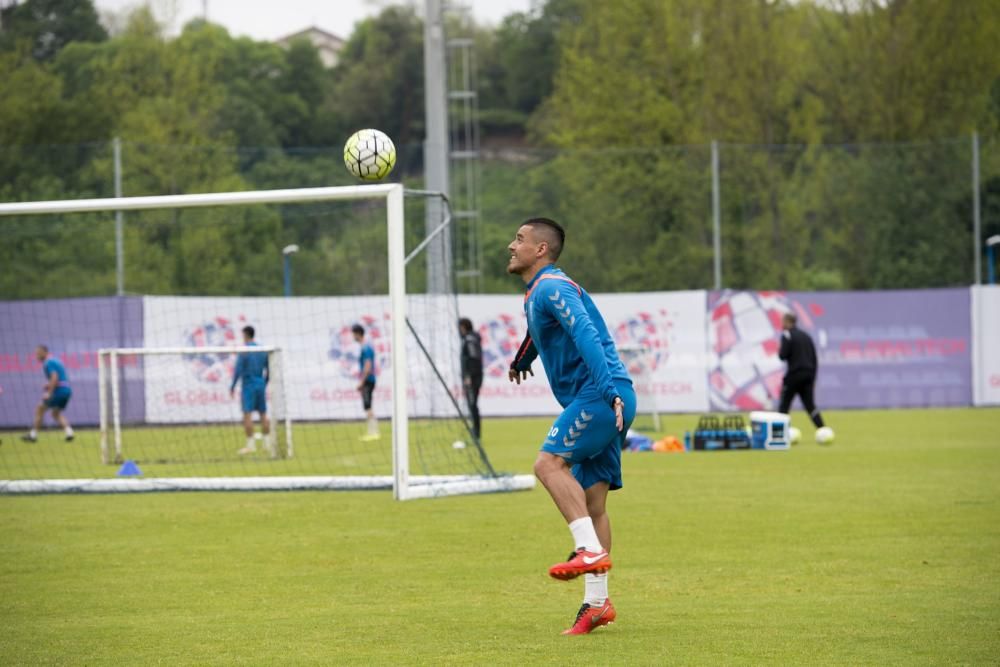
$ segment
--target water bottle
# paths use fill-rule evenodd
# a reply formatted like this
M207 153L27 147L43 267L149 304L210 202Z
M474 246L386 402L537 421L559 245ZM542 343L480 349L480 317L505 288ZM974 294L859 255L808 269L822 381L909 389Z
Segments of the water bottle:
M691 431L685 431L684 436L684 447L685 451L690 451L692 446L691 439Z

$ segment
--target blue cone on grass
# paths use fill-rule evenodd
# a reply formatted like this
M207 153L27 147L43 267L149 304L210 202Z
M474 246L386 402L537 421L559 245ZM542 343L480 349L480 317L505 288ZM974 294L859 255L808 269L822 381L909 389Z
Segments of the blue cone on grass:
M119 470L116 472L117 476L141 476L142 472L133 460L126 460Z

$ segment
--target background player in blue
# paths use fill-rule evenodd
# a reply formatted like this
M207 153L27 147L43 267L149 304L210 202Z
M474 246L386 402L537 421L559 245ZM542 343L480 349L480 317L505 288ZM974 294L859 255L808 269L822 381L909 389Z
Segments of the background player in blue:
M608 597L607 573L610 568L611 528L606 509L607 491L622 488L620 453L625 434L635 416L636 398L632 383L618 355L608 329L589 295L554 265L565 243L565 232L559 224L547 218L533 218L522 224L509 248L508 272L519 275L526 284L525 305L528 333L511 366L508 377L519 384L533 374L530 369L533 358L540 356L553 393L564 409L548 433L534 465L535 472L567 522L576 545L568 560L550 567L551 577L566 580L585 574L585 598L573 625L562 634L585 634L616 619L616 612Z
M359 360L360 381L357 387L362 397L363 407L366 413L367 425L367 431L361 440L376 440L380 438L379 427L372 408L372 399L376 381L374 350L371 345L365 342L365 330L360 324L356 324L351 327L354 340L360 345Z
M238 354L231 385L231 396L235 397L235 389L237 382L241 382L241 402L246 443L238 453L243 456L256 452L256 446L252 412L259 412L262 433L266 448L270 456L275 457L277 452L270 431L270 422L267 414L266 391L269 375L268 353L264 352L243 352ZM253 326L245 326L242 331L245 346L258 346L254 340L255 332Z
M72 395L65 367L62 362L50 355L46 345L38 345L36 349L36 358L43 364L42 368L46 381L40 403L35 410L32 428L22 439L29 442L35 442L46 410L51 410L52 417L63 427L65 440L70 441L74 439L74 432L66 417L63 413Z

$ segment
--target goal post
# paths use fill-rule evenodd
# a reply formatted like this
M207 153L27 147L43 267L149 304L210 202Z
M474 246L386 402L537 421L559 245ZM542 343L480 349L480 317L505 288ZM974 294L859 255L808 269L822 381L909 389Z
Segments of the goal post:
M447 411L452 421L457 421L450 403L439 395L449 393L451 376L440 374L432 389L436 396L413 398L414 386L409 376L416 367L438 363L431 355L457 352L457 326L454 320L444 325L444 317L452 317L451 311L441 311L438 322L413 327L408 312L417 299L407 294L407 266L421 247L406 256L404 189L400 183L119 198L7 203L0 204L0 225L4 216L57 215L261 205L278 205L363 200L385 200L387 280L388 373L380 378L383 384L391 384L391 475L368 474L359 476L311 474L283 475L269 472L263 477L247 473L245 467L218 477L168 475L135 479L52 479L0 480L0 492L94 491L98 492L206 489L392 488L395 499L401 500L454 494L518 490L534 487L532 475L496 475L478 444L466 450L459 440L442 442L442 435L423 435L435 430L434 421ZM123 358L140 354L143 359L179 357L191 353L188 347L118 347L103 345L98 353L97 377L100 420L100 459L107 465L129 456L128 434L123 435L122 401L128 390L121 380ZM285 457L302 463L296 434L293 450L293 432L313 427L293 418L289 408L283 416ZM283 346L253 348L274 355L286 383L295 351ZM451 330L453 340L435 341L433 345L411 345L410 336L427 335L429 329L442 338ZM418 444L417 459L422 475L411 471L414 428L423 440L437 438L433 445ZM197 351L215 350L219 355L237 353L246 349L229 344L219 350L201 345ZM435 466L455 471L464 460L471 471L465 474L436 474ZM175 471L174 461L153 458L167 472ZM415 423L410 417L416 401L422 404ZM333 416L331 429L336 429L341 417ZM418 317L432 306L418 306ZM290 395L288 386L281 387L286 401ZM427 302L436 302L432 295L420 295ZM441 196L421 192L420 196Z

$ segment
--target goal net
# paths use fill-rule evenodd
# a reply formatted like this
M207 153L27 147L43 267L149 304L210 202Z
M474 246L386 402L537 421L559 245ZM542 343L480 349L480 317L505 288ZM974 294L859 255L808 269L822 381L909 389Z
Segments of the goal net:
M114 211L124 211L125 289L140 296L26 301L3 305L9 312L0 329L5 348L25 351L18 361L25 373L0 394L0 429L28 423L40 396L41 364L30 356L36 344L46 342L53 357L64 361L73 395L64 412L77 431L69 443L49 420L35 442L23 443L10 431L0 452L0 492L309 489L392 489L396 499L532 488L533 477L496 472L480 442L471 437L461 389L457 300L447 259L449 219L425 225L425 192L405 199L401 184L374 185L112 199L0 204L0 222L15 235L43 224L48 235L71 234L94 246L113 247ZM242 379L233 380L241 354L267 358L267 385L246 403ZM370 359L374 388L363 392L362 359ZM244 347L244 327L254 328L254 347Z
M211 465L232 460L234 451L240 458L264 456L271 460L294 458L292 422L288 406L284 354L273 346L197 346L173 348L125 348L103 349L98 352L99 427L101 463L121 465L126 461ZM244 388L232 383L240 355L265 355L267 360L262 403L254 393L254 387L247 387L251 421L249 435L242 422ZM139 383L144 397L162 395L164 399L145 402L142 419L131 417L123 407L130 402ZM203 377L215 387L209 389L201 387Z
M656 401L653 385L653 359L649 350L641 346L617 346L619 356L633 381L636 392L637 404L636 418L633 422L633 429L651 429L656 432L661 432L661 423Z

